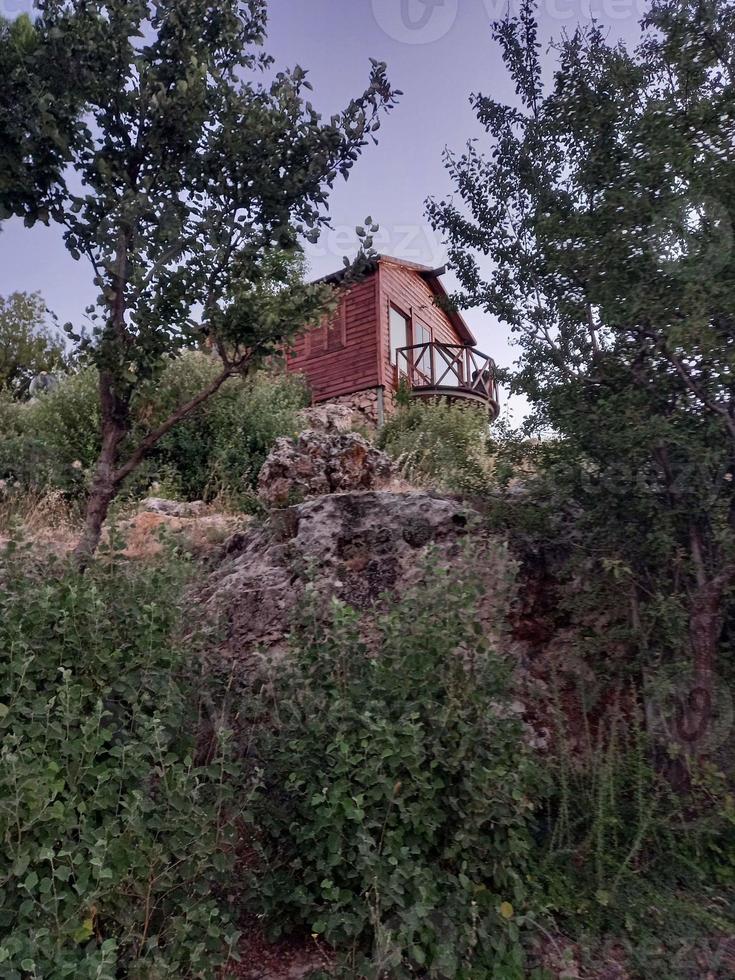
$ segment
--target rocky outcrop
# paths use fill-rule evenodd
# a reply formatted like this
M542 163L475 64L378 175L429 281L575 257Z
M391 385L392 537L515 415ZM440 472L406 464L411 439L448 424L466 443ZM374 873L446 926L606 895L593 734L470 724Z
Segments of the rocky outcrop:
M294 439L280 437L261 469L258 484L258 496L268 507L281 507L310 498L334 493L376 490L386 487L394 472L391 458L375 448L359 433L327 432L307 430Z
M226 633L224 653L238 659L252 659L256 650L282 648L297 604L307 584L325 606L334 597L363 610L379 602L385 591L400 595L426 578L430 553L432 563L459 569L468 562L485 584L478 618L493 635L503 628L504 617L497 612L504 607L513 565L502 541L487 534L479 514L458 499L427 492L396 492L380 491L325 496L272 513L269 523L237 533L226 543L221 564L214 571L200 597L210 618L222 622Z

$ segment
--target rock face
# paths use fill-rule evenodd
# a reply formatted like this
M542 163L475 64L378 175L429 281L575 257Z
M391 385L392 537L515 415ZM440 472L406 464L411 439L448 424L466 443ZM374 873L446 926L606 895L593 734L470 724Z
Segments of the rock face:
M329 433L307 430L294 439L280 437L261 469L258 484L258 496L268 507L282 507L301 500L333 493L376 490L385 487L393 475L393 463L386 454L376 449L362 436L356 433L333 432Z
M398 594L426 579L429 550L434 563L458 568L468 561L481 570L487 601L478 615L492 633L503 619L496 612L505 602L511 562L502 542L486 534L479 515L459 500L428 492L395 492L379 491L325 496L275 512L266 526L237 533L225 544L223 559L198 597L209 617L225 624L227 635L222 653L237 660L250 660L258 648L275 652L283 646L295 607L308 582L325 605L333 596L361 609L370 608L386 590ZM474 559L463 547L469 537L475 550Z

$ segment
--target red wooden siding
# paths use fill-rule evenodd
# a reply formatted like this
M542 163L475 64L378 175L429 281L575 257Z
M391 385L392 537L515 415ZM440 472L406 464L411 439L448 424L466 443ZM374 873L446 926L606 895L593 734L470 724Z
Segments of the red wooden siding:
M380 263L379 279L380 285L380 310L381 332L384 339L381 345L381 383L390 388L395 387L395 371L390 359L389 326L389 310L392 305L411 318L412 324L418 321L431 331L431 339L450 344L463 344L462 340L445 312L435 305L434 294L425 280L415 271L407 267L392 263L386 259Z
M374 273L350 289L342 299L340 309L331 321L314 328L295 342L295 354L288 359L288 370L305 374L310 384L316 402L376 387L378 383L378 353L376 284L378 275Z

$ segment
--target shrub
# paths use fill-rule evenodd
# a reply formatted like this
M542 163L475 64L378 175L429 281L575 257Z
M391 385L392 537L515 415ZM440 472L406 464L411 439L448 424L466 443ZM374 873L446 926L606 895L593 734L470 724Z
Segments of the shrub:
M656 933L668 932L671 939L706 935L706 930L732 929L732 914L726 915L724 896L733 883L735 813L724 773L691 761L693 780L688 792L676 791L666 777L652 732L646 730L638 695L632 685L615 696L608 690L604 706L599 704L581 687L577 698L567 689L565 698L581 707L581 718L565 718L559 693L553 693L552 746L546 760L550 781L548 813L538 871L544 880L550 909L554 911L558 923L573 931L603 935L608 931L640 942L639 959ZM669 976L690 976L670 969ZM649 921L655 907L656 922Z
M272 445L279 436L295 434L298 429L298 411L307 405L309 400L305 385L299 377L262 370L245 379L234 378L193 415L175 428L163 438L146 467L146 478L176 483L185 499L211 498L221 492L239 499L255 487L258 473ZM164 417L173 407L202 388L217 371L217 364L207 355L192 353L171 361L149 401L143 401L139 409L140 427L153 423Z
M97 403L97 379L94 371L86 370L64 377L57 387L30 402L22 403L0 402L0 479L16 481L26 488L60 489L73 495L81 494L86 486L86 477L97 455L99 447L99 413Z
M414 401L399 408L395 416L387 422L380 434L379 446L401 461L403 471L408 478L420 483L426 483L451 491L479 493L486 489L491 462L488 446L489 427L487 413L475 406L452 405Z
M167 492L189 499L210 499L220 493L241 501L255 485L260 467L276 438L298 430L297 411L309 402L303 380L294 376L260 371L245 379L233 378L216 395L164 437L127 489L134 494L145 490L153 481L165 485ZM7 397L0 397L0 479L19 481L24 487L57 488L75 497L86 493L92 468L99 452L100 424L96 371L89 368L63 378L58 387L27 404L12 403ZM191 352L171 361L155 385L142 392L134 408L137 416L133 439L139 438L183 400L199 391L216 372L216 365L207 355Z
M177 642L184 569L174 564L135 570L101 561L82 576L67 567L44 567L43 578L29 573L26 561L5 555L0 593L0 728L3 734L0 755L0 973L1 977L100 978L212 977L235 937L219 890L232 862L233 829L229 779L236 773L230 758L228 732L218 731L205 761L197 758L197 721L212 686L204 682L194 650Z
M19 456L23 454L25 441L21 416L22 406L17 402L13 400L9 392L0 390L0 480L13 482L16 478L16 467Z
M85 489L86 479L99 453L101 429L97 373L89 367L78 372L65 376L60 383L48 393L40 396L27 406L24 424L27 436L39 444L45 456L45 465L38 477L45 483L77 494Z
M336 602L326 627L308 602L294 640L293 664L275 677L276 723L261 734L257 752L265 779L255 802L255 822L261 837L264 868L257 887L259 908L269 914L276 932L283 922L301 922L331 942L354 944L358 952L352 965L356 976L408 976L418 970L453 978L470 966L481 971L472 976L526 977L518 937L530 899L527 875L532 846L533 796L539 777L522 740L520 723L509 708L509 672L506 663L486 645L471 613L478 596L470 585L439 572L424 587L378 616L374 651L361 640L357 613Z

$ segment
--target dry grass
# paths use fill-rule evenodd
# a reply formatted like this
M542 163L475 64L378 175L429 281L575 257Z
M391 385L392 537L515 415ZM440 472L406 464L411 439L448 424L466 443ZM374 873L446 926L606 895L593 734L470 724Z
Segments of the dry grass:
M56 554L66 554L76 545L81 528L81 516L78 504L71 504L60 490L32 491L18 492L12 489L0 493L0 546L13 537L21 537Z
M232 532L251 519L231 507L210 505L199 515L179 518L141 510L139 501L122 500L114 507L103 533L102 550L109 548L112 535L116 538L116 554L135 559L152 559L164 553L168 542L176 544L201 557L218 548ZM22 491L0 491L0 552L10 540L23 541L37 557L48 555L62 557L69 554L78 542L83 523L83 512L81 503L70 503L60 490Z

